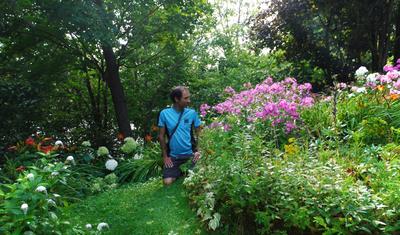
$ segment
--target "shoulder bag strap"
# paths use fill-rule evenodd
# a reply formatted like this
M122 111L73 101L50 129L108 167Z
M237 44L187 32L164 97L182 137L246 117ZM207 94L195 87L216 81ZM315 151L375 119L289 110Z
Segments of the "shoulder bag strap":
M172 131L170 137L169 135L169 140L171 140L173 135L177 129L179 125L181 119L185 110L186 109L183 109L180 115L177 123L175 127Z

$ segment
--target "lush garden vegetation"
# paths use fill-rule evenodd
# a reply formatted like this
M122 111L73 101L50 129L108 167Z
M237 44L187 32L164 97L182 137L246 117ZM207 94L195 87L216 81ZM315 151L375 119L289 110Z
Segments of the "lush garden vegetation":
M1 2L0 74L0 234L323 234L400 234L400 1L336 1L270 0L264 10L252 11L262 2L234 1L136 1L116 0L82 1L7 1ZM201 115L204 125L199 141L202 156L195 168L190 170L184 165L185 177L170 187L163 187L161 183L162 161L157 136L156 118L159 111L167 105L170 88L182 84L189 86L193 107Z

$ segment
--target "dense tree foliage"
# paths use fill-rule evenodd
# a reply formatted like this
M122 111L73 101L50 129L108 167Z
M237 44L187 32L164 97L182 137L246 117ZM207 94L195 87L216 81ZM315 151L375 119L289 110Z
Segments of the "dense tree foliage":
M387 62L389 58L398 57L399 53L399 7L400 2L396 0L374 1L338 1L274 0L269 2L268 9L257 15L252 23L252 37L258 40L258 47L268 47L272 49L283 49L286 53L286 58L292 62L306 60L313 65L323 69L326 76L326 83L330 84L336 79L340 81L348 81L351 77L351 72L360 64L365 64L375 71L379 71Z
M195 25L200 25L210 9L206 1L191 1L187 2L177 1L3 1L2 6L1 57L1 70L2 82L26 80L34 86L40 87L42 83L46 85L49 93L41 95L41 102L47 104L62 104L62 107L73 106L75 126L82 125L97 135L114 127L109 120L115 116L111 113L114 109L119 132L126 136L131 134L130 120L126 95L127 90L140 93L135 97L141 97L150 91L156 94L159 89L168 87L182 75L179 69L179 60L184 60L181 49L192 33ZM163 80L158 82L159 88L147 82L157 77ZM26 120L25 126L30 122L29 114L22 119ZM12 118L3 116L9 122L13 122ZM50 110L39 109L42 114ZM109 96L114 105L109 105ZM59 98L56 102L48 98ZM54 87L65 88L55 91ZM11 99L5 93L5 99ZM58 106L58 111L64 110ZM58 94L51 96L51 92ZM134 110L135 114L141 110ZM43 122L36 125L43 126ZM33 128L24 128L31 131ZM144 88L142 84L150 87ZM43 115L39 119L49 115Z

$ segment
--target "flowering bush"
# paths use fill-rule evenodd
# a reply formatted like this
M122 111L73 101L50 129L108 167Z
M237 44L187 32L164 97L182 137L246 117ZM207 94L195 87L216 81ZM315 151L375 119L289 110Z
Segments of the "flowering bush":
M72 228L68 222L59 219L60 213L60 209L66 202L65 198L56 193L57 185L66 180L66 178L70 173L69 168L62 163L56 164L49 164L42 168L30 167L25 172L21 174L15 183L11 184L5 184L1 185L0 196L0 223L2 224L0 232L5 234L9 233L18 234L30 231L39 234L46 234L52 231L64 231Z
M212 108L206 104L203 104L200 109L203 116L207 113L208 110L213 110L219 114L227 114L237 116L243 120L252 123L258 121L267 122L270 126L283 128L288 133L292 131L296 126L296 122L299 118L299 110L304 107L309 107L313 105L314 101L311 95L311 84L307 83L298 85L296 80L292 78L287 78L283 81L274 83L271 77L267 79L253 88L236 93L233 89L229 89L229 93L233 95L227 99L227 100L212 107ZM244 121L243 125L247 125Z
M237 92L230 88L225 89L229 96L224 102L211 106L204 104L200 107L200 112L203 117L208 118L212 120L208 127L213 128L220 128L225 131L229 131L235 128L246 129L251 132L255 132L267 139L273 139L276 147L281 146L286 143L286 136L294 133L302 122L300 118L301 111L309 108L314 105L314 99L311 90L311 84L307 83L303 84L298 84L294 78L288 78L279 82L275 82L269 77L261 83L252 88L250 83L245 85L248 90Z
M252 95L253 89L245 91L246 95L241 95L231 89L226 89L231 95L228 100L215 106L203 105L201 109L202 115L215 120L202 133L200 146L203 156L195 168L184 181L190 198L194 204L198 214L211 230L221 227L226 230L240 234L271 234L277 232L312 234L395 234L400 228L400 219L398 195L400 186L398 178L399 152L400 105L397 97L399 93L396 84L399 78L399 60L397 66L386 66L386 74L369 73L365 66L356 71L357 80L354 86L341 83L335 85L333 94L330 98L312 96L306 88L305 96L297 95L297 102L290 98L290 93L271 82L267 85L261 98ZM271 135L270 130L280 128L280 145L275 144L276 135ZM285 103L297 104L292 106L296 113L279 106L283 99ZM287 121L294 123L299 128L295 133L287 128ZM274 121L284 116L284 122L274 125ZM310 97L309 102L304 102L305 97Z

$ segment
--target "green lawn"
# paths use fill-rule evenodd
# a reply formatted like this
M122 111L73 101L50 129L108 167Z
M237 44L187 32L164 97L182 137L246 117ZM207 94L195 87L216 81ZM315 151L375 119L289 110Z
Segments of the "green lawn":
M165 188L162 184L161 179L156 179L146 183L132 184L94 196L90 197L79 203L73 205L68 209L64 215L66 219L74 224L80 224L84 227L88 223L92 224L94 230L99 222L105 222L109 224L110 228L105 234L141 234L145 235L154 234L209 234L200 223L195 212L190 209L188 201L182 188L182 180L178 181L171 186Z

